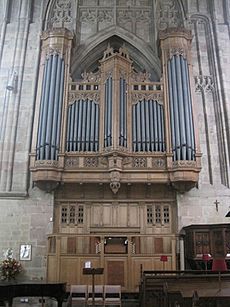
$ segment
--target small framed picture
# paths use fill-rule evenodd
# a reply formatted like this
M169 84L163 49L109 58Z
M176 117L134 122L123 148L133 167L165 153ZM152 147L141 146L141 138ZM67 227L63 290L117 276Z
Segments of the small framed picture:
M20 260L24 261L28 261L31 260L32 252L32 246L29 244L23 244L21 245L20 246Z

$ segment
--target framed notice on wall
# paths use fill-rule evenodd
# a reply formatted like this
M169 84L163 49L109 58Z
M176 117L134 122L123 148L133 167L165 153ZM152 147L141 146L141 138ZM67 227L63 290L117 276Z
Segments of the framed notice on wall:
M23 244L21 245L20 246L20 260L23 261L27 261L31 260L32 254L32 246L29 244Z

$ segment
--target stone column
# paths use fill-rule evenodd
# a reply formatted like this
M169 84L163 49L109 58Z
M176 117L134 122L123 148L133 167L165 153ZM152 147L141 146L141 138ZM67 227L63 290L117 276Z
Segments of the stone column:
M18 8L18 16L15 34L15 43L11 45L13 50L12 64L9 73L4 99L3 120L1 124L0 147L0 191L10 192L12 189L12 185L14 165L14 161L16 142L18 126L18 122L21 99L22 86L27 46L30 25L31 11L31 0L20 0L17 2ZM6 5L8 5L7 1Z

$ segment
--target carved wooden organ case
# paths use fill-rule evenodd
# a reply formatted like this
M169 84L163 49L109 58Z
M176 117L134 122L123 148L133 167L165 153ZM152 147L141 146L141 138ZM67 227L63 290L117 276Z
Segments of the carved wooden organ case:
M190 43L191 45L191 33L183 29L168 30L160 34L160 40L162 63L162 75L161 82L152 82L147 71L135 72L127 50L123 47L116 51L110 46L106 49L96 72L82 72L82 79L74 82L70 77L70 62L73 35L65 29L59 29L44 33L42 37L42 46L41 61L35 119L35 124L30 167L34 181L40 188L48 190L56 187L60 182L69 183L88 183L99 182L109 184L114 193L118 192L121 184L138 182L150 184L159 183L172 184L176 189L186 190L194 186L198 180L198 174L200 170L200 161L192 95Z

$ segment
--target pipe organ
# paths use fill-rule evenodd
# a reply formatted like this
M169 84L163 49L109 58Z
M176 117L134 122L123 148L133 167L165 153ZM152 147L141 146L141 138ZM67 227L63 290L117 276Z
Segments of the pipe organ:
M189 82L188 66L187 61L182 55L177 54L172 56L172 57L168 62L168 67L167 65L169 79L168 77L169 98L170 112L171 135L173 156L173 160L195 160L195 147L194 130L191 97Z
M44 69L42 85L42 90L40 106L39 122L38 131L36 151L36 160L57 160L59 151L60 138L61 124L63 95L64 81L64 60L59 53L53 53L55 54L48 55L44 65Z
M140 182L149 184L156 183L171 183L177 190L188 190L196 184L200 168L200 156L197 137L194 123L191 75L191 58L190 54L191 36L190 31L174 29L160 33L160 43L162 54L162 67L163 71L161 82L153 82L147 71L138 72L134 70L132 61L127 50L122 46L117 52L110 46L105 50L104 55L98 63L98 70L94 72L83 72L81 80L74 81L70 77L70 52L73 36L66 30L56 30L43 34L43 41L39 84L41 89L38 93L36 117L37 127L35 131L37 137L31 155L31 168L33 179L41 188L45 188L47 182L55 188L59 182L96 182L109 183L114 193L118 191L122 183ZM139 165L136 161L142 161Z

